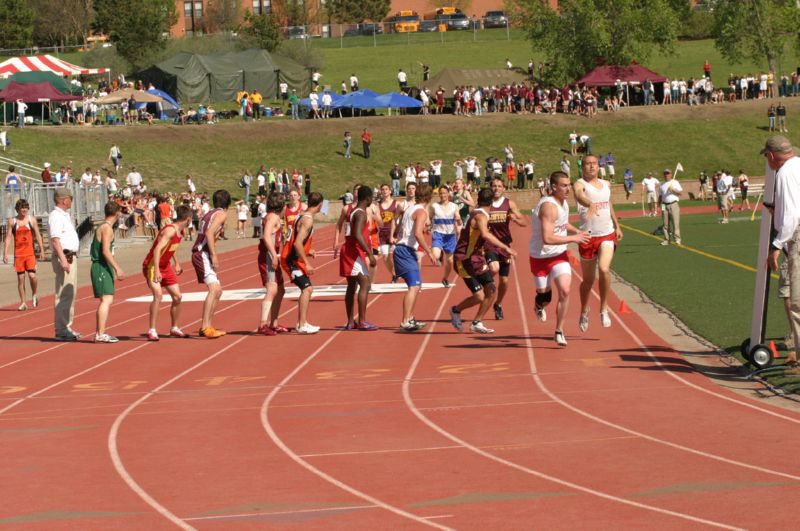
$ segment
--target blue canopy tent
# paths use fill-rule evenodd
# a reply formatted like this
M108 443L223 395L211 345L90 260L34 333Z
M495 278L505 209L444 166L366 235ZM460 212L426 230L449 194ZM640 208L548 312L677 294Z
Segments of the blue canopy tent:
M324 91L329 93L332 98L332 107L335 108L338 101L345 97L336 93L332 91ZM310 98L304 98L298 101L298 105L305 107L310 108L311 104L310 103ZM321 107L321 99L322 95L320 93L318 101Z
M389 108L389 112L391 115L391 108L422 108L422 103L421 101L404 94L395 92L391 92L386 94L378 96L376 100L380 103L379 108Z
M146 91L149 93L160 97L163 101L152 103L146 103L142 102L137 104L137 109L145 109L156 118L160 120L174 120L177 115L180 106L176 100L166 92L153 88Z

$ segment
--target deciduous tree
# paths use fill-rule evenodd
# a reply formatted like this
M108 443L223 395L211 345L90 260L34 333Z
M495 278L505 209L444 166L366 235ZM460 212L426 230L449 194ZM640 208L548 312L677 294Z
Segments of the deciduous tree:
M380 22L385 18L391 7L391 0L332 0L327 3L328 11L334 20L341 23L359 23L368 20L375 22Z
M31 45L34 26L34 12L25 0L0 0L0 47L5 48L23 48Z
M95 24L96 28L108 34L117 47L119 53L135 67L140 68L147 65L159 50L163 49L171 27L177 20L175 0L138 0L134 2L130 0L94 0L96 15Z
M244 39L251 42L255 46L272 52L277 48L281 40L281 30L273 15L258 15L247 11L244 16L244 20L240 31Z

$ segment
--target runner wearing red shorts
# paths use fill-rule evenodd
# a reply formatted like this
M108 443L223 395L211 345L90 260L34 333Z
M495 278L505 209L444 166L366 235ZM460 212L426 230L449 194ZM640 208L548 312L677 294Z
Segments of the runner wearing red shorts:
M581 332L587 332L589 323L589 297L595 278L597 269L599 269L600 318L603 327L611 327L611 322L608 312L608 297L611 281L610 269L617 243L623 236L612 204L610 187L607 182L598 178L599 164L596 155L585 155L582 168L583 177L574 184L575 193L581 224L580 228L591 236L591 240L579 247L583 278L580 288L581 310L579 325Z
M176 219L170 224L163 227L159 232L152 246L143 263L143 274L152 293L153 297L149 311L149 328L147 335L148 341L158 341L157 320L160 306L163 296L163 290L167 291L171 297L172 302L170 310L171 320L170 336L184 338L188 336L180 328L178 324L182 297L177 277L182 273L182 268L174 255L177 250L192 219L192 209L187 205L180 205L176 210Z
M566 346L567 342L563 331L563 324L568 305L571 282L571 269L567 252L567 244L575 242L581 244L589 242L589 236L569 223L569 207L567 202L570 186L570 178L566 173L558 171L550 175L550 183L551 195L542 197L532 213L532 233L529 250L531 270L533 274L536 289L535 310L538 319L544 323L547 317L545 308L552 300L551 283L555 284L559 297L556 314L556 326L554 338L558 346Z
M10 245L13 239L14 245L14 265L18 281L18 290L21 303L17 310L23 311L27 310L25 278L27 274L31 286L32 298L32 304L34 308L38 307L39 301L37 293L38 282L36 274L36 268L37 264L34 246L34 237L39 245L39 259L44 261L44 250L42 238L36 220L29 215L29 203L24 199L18 199L15 205L16 217L8 219L3 257L3 262L8 263Z
M345 304L347 319L346 330L354 330L373 331L379 328L366 320L368 294L371 286L370 269L375 267L376 260L372 250L368 220L372 198L372 190L367 186L361 186L357 188L356 204L349 215L345 235L345 241L340 252L340 274L347 280L347 288L345 296ZM354 315L354 306L357 286L358 288L358 322Z
M265 294L261 307L261 313L258 332L264 335L273 336L283 332L289 332L287 328L278 325L278 320L281 303L285 292L282 271L279 261L281 242L284 233L281 215L285 205L284 195L279 192L271 192L267 199L267 214L262 221L261 237L258 248L258 257L257 261L262 284L265 288ZM297 216L295 215L292 221L292 227ZM290 194L298 194L295 190Z

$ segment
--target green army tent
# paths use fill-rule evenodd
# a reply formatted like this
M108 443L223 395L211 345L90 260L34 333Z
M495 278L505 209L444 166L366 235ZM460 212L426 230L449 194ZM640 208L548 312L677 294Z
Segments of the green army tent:
M269 99L277 96L279 83L285 81L291 89L296 89L299 94L307 94L310 90L310 73L306 68L290 59L271 54L264 50L253 49L240 52L230 52L202 55L183 52L137 73L135 77L168 93L184 104L216 102L233 100L240 90L257 90Z

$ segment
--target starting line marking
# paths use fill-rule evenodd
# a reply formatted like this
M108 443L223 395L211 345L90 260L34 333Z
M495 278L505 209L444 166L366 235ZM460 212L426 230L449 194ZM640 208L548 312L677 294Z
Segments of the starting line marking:
M220 300L226 301L259 300L264 297L265 288L256 288L229 290L224 290ZM343 298L347 287L343 284L335 284L333 285L322 285L314 286L312 298L321 298L328 297ZM398 282L399 283L373 284L370 291L371 294L382 294L405 293L407 289L406 283ZM183 293L182 302L203 302L207 296L207 291ZM288 286L285 292L284 299L299 299L300 291L296 286ZM126 299L126 302L143 303L150 303L152 299L152 294ZM439 289L445 288L441 283L422 283L422 290Z

